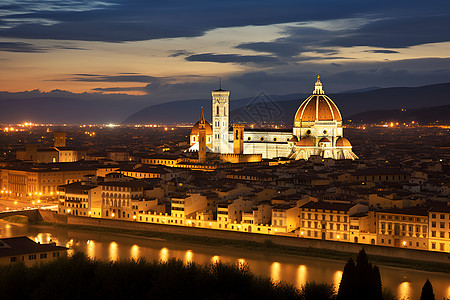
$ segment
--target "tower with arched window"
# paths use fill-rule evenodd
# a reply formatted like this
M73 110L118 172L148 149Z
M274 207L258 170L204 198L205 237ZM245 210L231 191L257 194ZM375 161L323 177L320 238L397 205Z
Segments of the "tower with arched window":
M229 111L229 98L230 92L220 88L211 92L212 98L212 115L213 123L212 121L213 135L213 151L219 153L228 153L228 143Z

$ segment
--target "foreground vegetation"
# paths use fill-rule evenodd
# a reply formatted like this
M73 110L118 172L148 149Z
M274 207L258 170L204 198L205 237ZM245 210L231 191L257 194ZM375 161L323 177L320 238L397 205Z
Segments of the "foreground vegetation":
M311 300L350 300L357 299L396 300L390 291L381 291L381 281L377 267L370 265L363 249L358 256L356 265L351 258L345 268L338 292L331 284L308 282L299 289L290 284L282 282L274 282L267 277L255 276L246 264L217 263L202 265L173 259L166 262L158 261L149 262L143 259L113 262L89 259L84 253L76 252L72 257L59 259L50 263L26 267L22 262L0 267L0 283L1 299L179 299L288 299ZM431 284L427 279L420 300L435 300Z
M252 299L256 298L265 299L300 299L299 290L291 285L284 283L274 283L268 278L257 277L251 273L247 265L233 265L220 263L205 265L193 263L186 264L179 260L170 260L166 262L149 262L144 260L111 262L90 259L82 253L77 253L69 258L63 258L51 263L28 268L21 264L15 264L0 268L0 290L2 294L2 299Z

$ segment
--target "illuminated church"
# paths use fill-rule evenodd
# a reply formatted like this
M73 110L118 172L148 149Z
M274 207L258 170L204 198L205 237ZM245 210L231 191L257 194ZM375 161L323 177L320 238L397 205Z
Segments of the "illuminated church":
M359 158L352 152L352 146L348 139L343 138L342 117L336 105L325 93L321 82L318 76L313 93L299 107L294 118L293 130L284 132L277 131L245 130L243 124L234 124L230 129L229 118L229 91L219 89L211 92L212 96L212 125L205 121L205 136L207 152L241 155L260 154L264 160L279 157L284 157L297 160L302 159L307 160L313 155L335 159L355 159ZM199 151L199 128L201 120L193 126L190 137L190 147L187 151Z

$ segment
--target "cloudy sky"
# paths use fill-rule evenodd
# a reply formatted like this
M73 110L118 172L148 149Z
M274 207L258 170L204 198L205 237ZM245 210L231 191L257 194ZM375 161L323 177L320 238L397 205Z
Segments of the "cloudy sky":
M252 96L263 90L270 94L310 93L318 73L322 76L325 92L336 92L370 87L417 86L450 81L450 0L415 1L328 0L270 0L218 1L108 0L98 1L76 0L0 0L0 91L16 92L36 89L47 92L56 89L79 93L120 93L144 95L155 102L196 98L207 98L210 90L217 87L218 78L222 77L223 87L231 90L235 98Z

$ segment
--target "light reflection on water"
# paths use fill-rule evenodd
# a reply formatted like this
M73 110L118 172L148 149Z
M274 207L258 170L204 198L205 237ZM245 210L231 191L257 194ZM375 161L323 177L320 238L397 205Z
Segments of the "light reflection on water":
M114 241L109 244L109 260L113 261L117 261L119 256L118 249L118 244Z
M270 276L274 282L279 282L281 279L280 274L281 270L281 266L279 262L273 262L270 268Z
M169 250L167 248L163 247L160 251L159 255L159 259L164 262L168 261L169 257Z
M185 255L184 263L185 261L186 265L187 263L191 263L193 260L193 252L190 250L188 250Z
M211 263L218 263L220 261L220 257L216 255L214 255L211 259Z
M140 256L140 250L138 245L134 244L131 248L130 253L130 258L134 260L138 260Z
M308 257L296 257L245 251L233 248L208 246L132 237L103 233L98 233L76 230L69 230L57 228L17 226L13 224L0 223L0 237L26 235L32 239L43 243L54 242L60 245L70 248L70 255L76 249L85 253L91 258L118 260L123 259L136 259L143 257L148 260L156 260L167 261L171 258L182 259L185 263L196 262L201 264L221 261L240 265L248 264L253 272L258 275L269 276L276 281L280 280L290 282L299 288L308 281L324 282L334 284L338 290L345 262ZM425 280L429 278L433 285L436 299L442 299L450 296L450 274L425 272L421 271L380 266L383 287L389 288L401 299L418 299Z
M333 282L336 292L339 288L340 283L343 273L342 271L337 271L334 273L333 280L334 278Z
M297 279L296 284L299 288L307 282L307 267L304 265L300 265L298 268L297 275Z
M397 292L398 298L402 300L411 299L411 287L409 282L405 281L406 282L402 282L398 287L398 291Z

